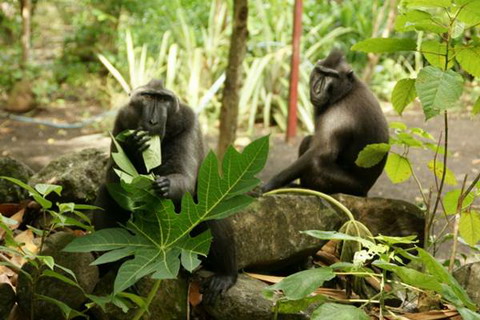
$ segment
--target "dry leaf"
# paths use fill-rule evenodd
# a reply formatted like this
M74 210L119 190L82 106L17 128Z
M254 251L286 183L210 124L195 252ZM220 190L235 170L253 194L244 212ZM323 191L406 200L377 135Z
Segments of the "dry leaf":
M33 233L30 229L28 229L15 236L14 240L18 242L21 242L25 244L22 247L22 249L27 250L35 254L38 250L38 246L33 242L34 238L34 234Z
M199 281L194 281L190 283L189 288L188 297L189 295L189 302L191 306L195 307L201 303L202 301L202 295L200 292L200 286L201 288Z
M3 203L1 204L0 205L0 212L3 216L10 217L20 210L21 208L21 204L15 203Z

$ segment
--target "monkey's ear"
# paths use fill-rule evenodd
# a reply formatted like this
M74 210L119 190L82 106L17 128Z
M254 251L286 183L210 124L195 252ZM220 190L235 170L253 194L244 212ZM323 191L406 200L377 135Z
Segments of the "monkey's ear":
M174 95L172 95L172 102L174 110L175 113L179 111L180 107L180 103L178 98Z
M347 77L350 79L352 79L354 75L354 71L353 70L349 70L348 72L347 70Z

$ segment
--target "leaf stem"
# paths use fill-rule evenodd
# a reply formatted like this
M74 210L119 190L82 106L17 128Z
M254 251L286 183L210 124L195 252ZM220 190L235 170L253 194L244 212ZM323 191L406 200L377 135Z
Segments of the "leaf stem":
M352 212L341 203L337 200L331 196L328 195L321 192L316 191L307 189L299 188L286 188L282 189L279 189L271 191L265 194L266 195L272 195L277 194L288 193L290 192L304 194L317 196L330 202L336 206L343 212L348 216L349 220L353 221L357 221L352 213Z
M134 320L140 320L145 312L149 309L149 306L153 300L156 295L158 291L162 280L161 279L157 279L153 285L148 295L144 306L139 309L135 315L133 319Z

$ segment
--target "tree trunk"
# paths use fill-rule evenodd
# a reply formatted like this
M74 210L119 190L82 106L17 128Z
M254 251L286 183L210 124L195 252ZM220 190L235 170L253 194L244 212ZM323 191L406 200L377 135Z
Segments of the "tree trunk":
M32 4L31 0L20 0L20 4L22 20L22 34L21 38L22 50L22 55L21 59L20 64L23 69L28 65L30 56L31 40L31 24Z
M225 85L223 93L220 115L220 127L218 147L218 154L221 158L229 144L233 144L235 140L237 127L240 84L241 68L246 52L246 47L248 32L247 24L248 14L248 0L234 0L233 24L227 68Z

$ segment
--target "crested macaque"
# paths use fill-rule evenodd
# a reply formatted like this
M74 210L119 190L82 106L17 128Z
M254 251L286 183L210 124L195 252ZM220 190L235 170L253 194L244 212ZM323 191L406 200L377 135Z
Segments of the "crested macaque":
M162 163L159 167L151 169L155 176L152 187L158 196L167 198L172 200L178 210L183 195L188 191L195 197L197 173L205 154L203 139L197 118L191 108L184 104L180 103L174 93L164 88L161 80L152 80L147 85L139 87L132 92L129 102L121 108L115 121L113 132L114 137L124 130L130 129L135 131L122 144L123 149L139 173L148 174L142 158L142 152L147 149L150 136L160 135ZM203 300L208 303L212 302L218 295L226 291L237 281L237 268L234 243L230 224L224 220L212 220L200 225L191 233L199 233L209 227L212 233L213 240L208 257L205 262L206 266L216 273L203 284L204 295ZM104 209L95 213L94 220L94 225L97 230L125 224L130 217L131 213L121 208L111 196L107 188L107 184L118 183L119 179L114 170L114 162L110 159L106 175L106 183L99 189L96 205ZM115 149L112 143L111 150Z
M301 187L330 194L337 193L342 193L366 197L368 192L382 172L386 161L386 157L378 164L369 168L358 167L355 162L360 151L369 144L382 143L387 143L389 138L387 122L377 100L373 94L361 80L357 78L352 69L346 62L342 52L334 49L324 60L320 60L315 66L310 76L310 99L314 107L315 133L304 138L299 148L299 157L294 163L276 175L261 188L265 192L285 186L299 178Z

